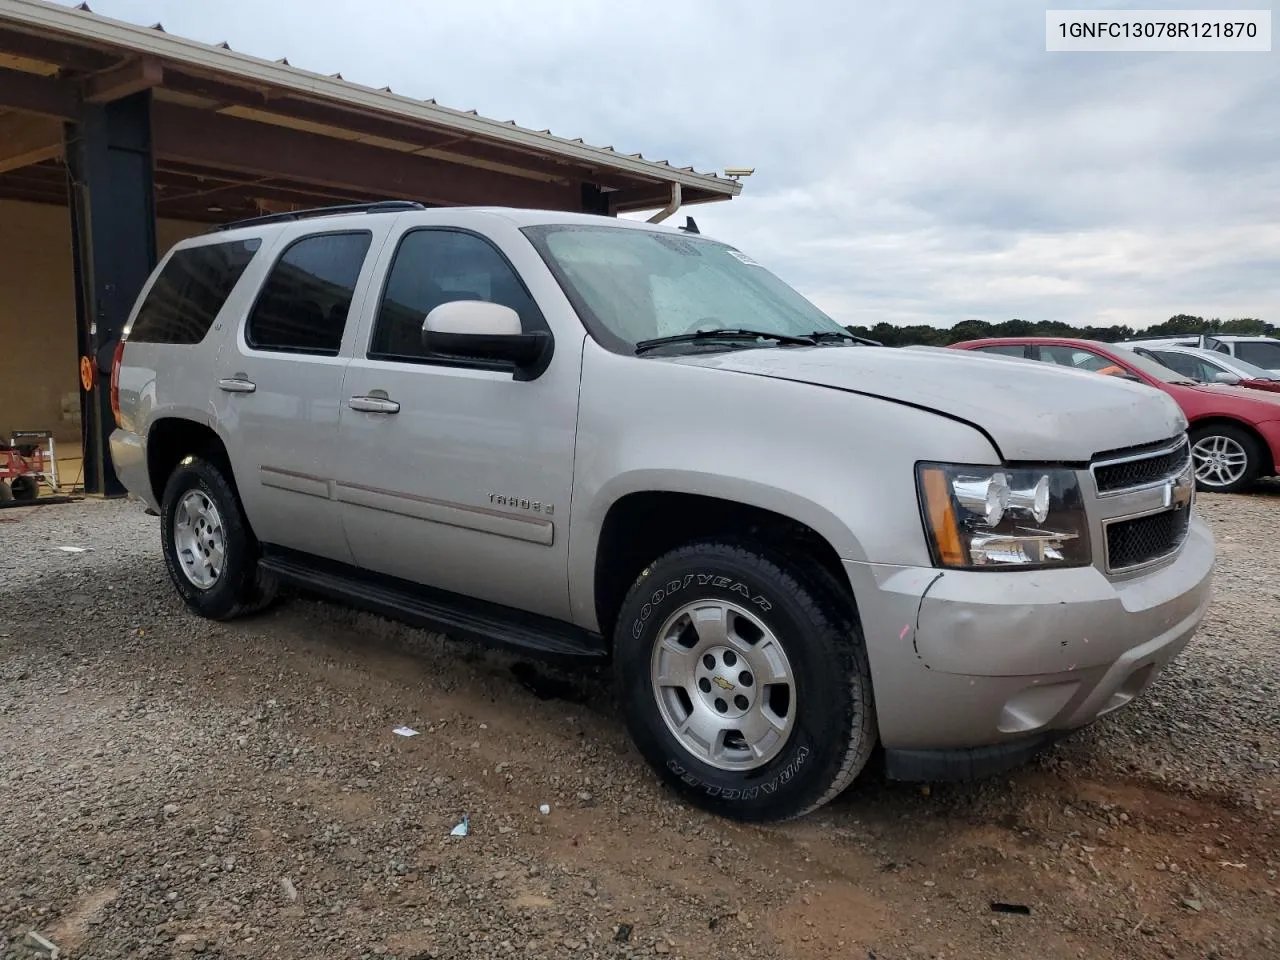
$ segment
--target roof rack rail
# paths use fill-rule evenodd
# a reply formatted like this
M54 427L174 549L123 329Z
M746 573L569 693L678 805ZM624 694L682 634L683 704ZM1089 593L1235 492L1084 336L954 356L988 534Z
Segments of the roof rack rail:
M239 220L216 226L215 231L224 231L254 225L263 225L340 214L397 212L401 211L426 209L424 205L415 201L399 200L388 200L365 203L337 205L271 214Z
M1216 339L1209 335L1188 333L1186 334L1171 334L1152 336L1132 337L1120 342L1133 343L1140 342L1161 341L1166 343L1177 340L1189 340L1202 341L1206 339Z

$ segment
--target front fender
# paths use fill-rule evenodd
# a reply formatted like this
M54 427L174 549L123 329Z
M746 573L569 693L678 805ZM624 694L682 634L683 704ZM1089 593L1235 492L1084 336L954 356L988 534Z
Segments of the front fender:
M990 444L976 429L933 413L890 401L812 385L653 358L619 357L589 341L584 356L569 543L570 602L576 624L596 630L595 573L603 524L612 506L627 495L642 492L697 494L767 510L807 525L826 540L842 560L929 566L914 480L915 464L922 459L999 462Z

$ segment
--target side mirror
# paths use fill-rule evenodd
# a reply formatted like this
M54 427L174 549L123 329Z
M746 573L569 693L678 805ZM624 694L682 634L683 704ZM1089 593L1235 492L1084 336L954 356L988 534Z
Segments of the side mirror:
M551 335L542 331L523 333L519 315L510 307L485 301L459 300L439 305L429 312L423 323L422 336L424 347L431 353L466 359L510 363L516 367L519 379L529 379L542 372L550 356Z
M1212 382L1230 385L1239 385L1241 378L1227 371L1219 371L1212 377Z

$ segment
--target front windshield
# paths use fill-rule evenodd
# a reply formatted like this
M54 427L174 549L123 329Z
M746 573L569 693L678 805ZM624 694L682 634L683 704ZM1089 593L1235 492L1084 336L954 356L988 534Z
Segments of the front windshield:
M597 339L614 350L631 353L639 342L705 329L738 328L788 336L802 336L816 332L847 333L846 329L749 257L719 241L652 230L603 225L561 224L525 228L525 232L556 275ZM685 344L685 349L706 349L707 345ZM721 340L718 349L728 349Z
M1243 360L1238 357L1234 357L1229 360L1231 370L1246 379L1265 380L1269 381L1279 379L1274 371L1256 365ZM1280 361L1276 365L1280 370Z

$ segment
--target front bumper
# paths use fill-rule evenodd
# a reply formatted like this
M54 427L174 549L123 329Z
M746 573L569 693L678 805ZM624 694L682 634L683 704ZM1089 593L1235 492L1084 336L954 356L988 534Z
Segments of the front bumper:
M1052 571L955 571L846 561L844 565L858 603L871 665L881 741L890 755L890 772L909 770L911 750L922 760L934 752L982 749L972 755L997 760L1040 745L1133 701L1184 647L1202 621L1210 602L1214 546L1207 524L1195 516L1183 547L1172 563L1125 580L1111 580L1094 567Z
M1023 764L1065 735L1065 731L1054 731L1022 738L991 746L929 750L921 749L886 749L886 777L894 780L920 782L966 781L986 778Z
M145 441L133 432L118 428L109 436L109 447L111 459L116 473L121 482L130 493L140 498L152 510L159 511L159 504L152 490L148 468Z
M1265 452L1269 455L1270 463L1263 465L1263 476L1273 471L1280 473L1280 419L1255 424L1258 431L1262 436L1268 448Z

